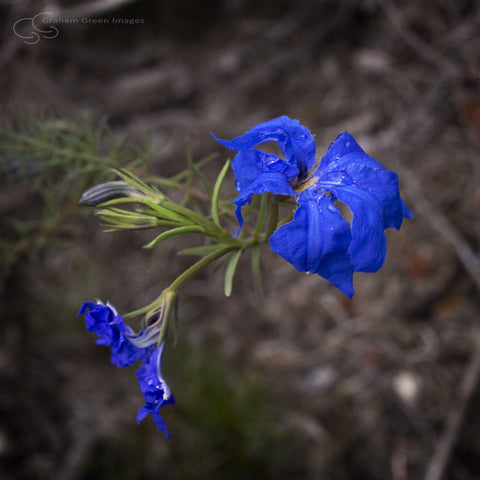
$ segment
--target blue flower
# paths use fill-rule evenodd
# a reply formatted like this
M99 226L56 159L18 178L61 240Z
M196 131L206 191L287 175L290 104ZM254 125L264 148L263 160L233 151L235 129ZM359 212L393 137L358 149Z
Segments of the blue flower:
M157 427L166 434L167 439L171 437L167 430L165 422L158 412L160 408L166 405L175 403L171 391L162 375L161 368L161 363L164 345L164 341L153 353L149 358L136 372L140 387L146 402L145 406L141 407L137 415L137 422L139 423L150 413Z
M239 152L231 163L236 179L235 186L240 195L233 201L237 205L236 214L241 228L243 221L241 214L241 207L251 202L254 193L261 194L268 192L279 195L295 196L295 192L292 187L298 179L304 178L308 170L314 166L316 146L313 137L307 128L301 125L297 120L293 120L285 115L257 125L243 135L230 141L219 139L212 133L215 139L226 148ZM285 158L259 150L251 150L256 146L275 140Z
M118 367L126 367L134 363L139 360L146 360L154 349L151 345L144 348L140 348L136 346L129 341L129 337L133 337L135 334L129 326L125 324L123 319L109 302L105 306L101 301L95 302L84 302L77 315L85 315L85 321L87 330L95 333L100 337L95 343L102 345L111 346L111 361Z
M384 264L386 253L385 229L392 227L399 229L404 218L410 219L413 215L400 197L397 174L387 170L378 162L364 152L352 136L346 132L341 133L331 145L319 164L315 164L315 146L312 135L295 120L284 116L258 125L241 136L230 141L218 140L222 145L239 152L232 163L237 182L236 186L240 194L235 200L240 226L242 225L240 207L250 202L253 195L268 192L279 195L296 196L298 206L292 220L276 230L270 238L270 248L293 265L298 271L317 273L325 278L351 298L354 294L353 275L354 271L375 272ZM277 141L285 159L276 155L252 149L258 145L272 140ZM351 224L343 218L337 206L337 201L348 206L353 215ZM275 165L274 171L269 169L268 165Z

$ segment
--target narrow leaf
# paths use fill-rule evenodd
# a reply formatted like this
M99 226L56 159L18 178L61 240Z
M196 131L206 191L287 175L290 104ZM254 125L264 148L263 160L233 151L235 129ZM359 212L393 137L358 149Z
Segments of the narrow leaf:
M178 299L178 295L175 299L173 314L173 328L174 342L173 340L174 345L177 345L179 336L178 317L178 306L179 302Z
M218 205L220 190L226 175L231 162L228 159L224 166L220 172L215 183L212 196L212 201L211 214L214 222L220 229L221 227L219 217Z
M151 248L162 241L163 241L174 236L179 235L198 232L198 233L203 232L203 228L196 226L184 226L186 227L181 227L168 230L158 235L156 238L142 248Z
M152 213L157 213L160 218L177 221L184 224L186 223L190 223L190 219L187 217L173 210L177 205L172 203L172 209L163 206L149 200L144 200L143 203L148 206L152 209Z
M232 293L232 289L233 279L239 259L244 249L240 249L237 251L233 252L230 256L227 267L225 277L225 283L224 290L225 296L229 297Z
M202 256L207 255L215 251L223 248L223 245L217 245L209 245L197 247L190 248L179 251L178 254L181 255L188 256L186 255L198 256Z

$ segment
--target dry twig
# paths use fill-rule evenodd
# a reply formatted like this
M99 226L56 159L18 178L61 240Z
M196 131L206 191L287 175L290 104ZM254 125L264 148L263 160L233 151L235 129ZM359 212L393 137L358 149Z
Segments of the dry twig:
M404 179L402 186L407 190L415 205L415 212L423 217L440 236L452 246L457 256L479 289L480 291L480 261L478 255L476 255L463 237L444 215L440 212L427 200L423 194L422 189L415 175L409 169L402 165L398 164L396 169L400 177Z
M450 75L456 77L463 77L462 73L456 64L449 59L442 55L425 42L409 28L402 13L393 2L392 0L378 0L390 22L405 42L416 51L419 55L430 63L436 64L441 70Z

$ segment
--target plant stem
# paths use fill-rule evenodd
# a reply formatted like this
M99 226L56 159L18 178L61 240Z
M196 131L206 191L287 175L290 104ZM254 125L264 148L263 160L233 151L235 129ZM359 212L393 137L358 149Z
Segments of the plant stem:
M241 245L237 244L233 244L217 250L204 257L195 263L191 266L171 283L168 289L176 291L187 281L199 272L208 265L217 259L234 250L237 250L241 248Z

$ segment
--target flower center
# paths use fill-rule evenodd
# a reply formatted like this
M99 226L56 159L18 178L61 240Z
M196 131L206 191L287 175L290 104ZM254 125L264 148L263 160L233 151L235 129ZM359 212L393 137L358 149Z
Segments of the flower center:
M292 187L295 192L299 194L300 193L309 188L315 184L319 181L319 177L314 176L309 178L308 178L303 182L299 184Z

